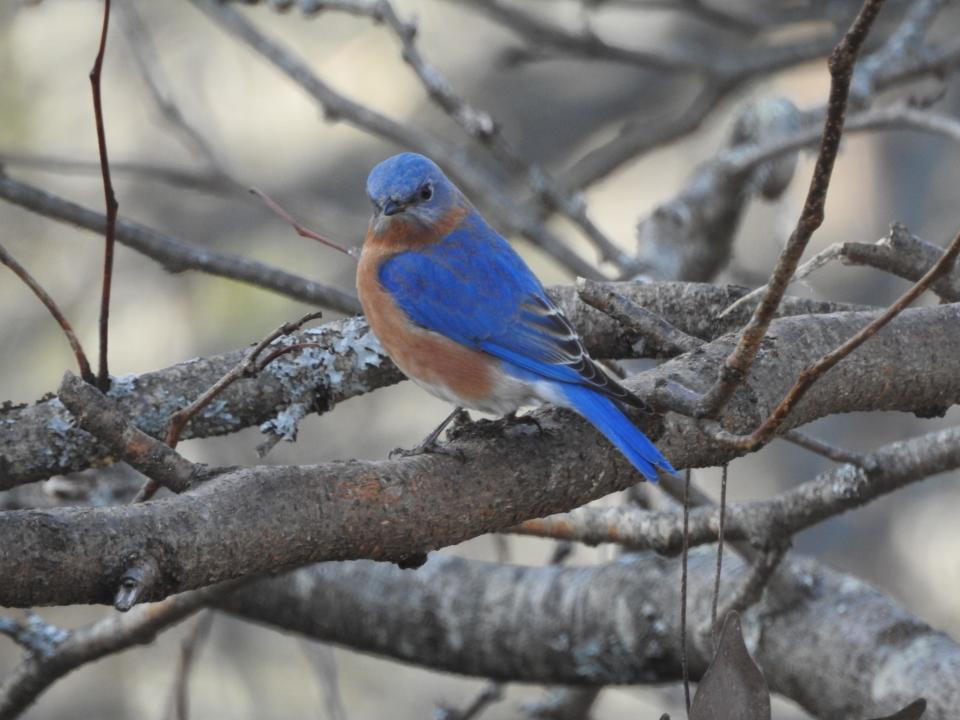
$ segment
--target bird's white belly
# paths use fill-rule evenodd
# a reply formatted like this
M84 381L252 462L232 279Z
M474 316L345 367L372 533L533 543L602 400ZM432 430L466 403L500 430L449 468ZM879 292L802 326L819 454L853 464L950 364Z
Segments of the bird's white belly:
M436 397L461 407L495 415L503 415L514 412L523 407L536 406L546 402L562 405L567 405L566 399L556 390L554 384L546 381L529 382L514 377L497 368L491 394L484 398L464 398L447 385L428 382L410 374L411 379L421 387Z

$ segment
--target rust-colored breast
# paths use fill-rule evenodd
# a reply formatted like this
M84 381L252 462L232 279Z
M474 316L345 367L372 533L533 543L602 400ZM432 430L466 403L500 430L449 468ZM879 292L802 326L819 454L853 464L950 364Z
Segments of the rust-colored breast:
M496 361L484 353L472 350L435 332L419 327L412 323L379 281L379 268L389 257L408 248L400 248L389 238L371 233L365 241L357 272L357 288L359 299L372 329L389 355L403 372L442 398L468 406L480 405L492 393L495 381L494 365Z

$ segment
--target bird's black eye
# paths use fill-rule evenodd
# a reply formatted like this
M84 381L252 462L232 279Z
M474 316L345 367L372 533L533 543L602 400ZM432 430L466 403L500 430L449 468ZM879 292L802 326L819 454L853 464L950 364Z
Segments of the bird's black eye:
M427 201L431 199L433 195L433 190L431 184L425 184L420 188L419 193L419 198L423 201Z

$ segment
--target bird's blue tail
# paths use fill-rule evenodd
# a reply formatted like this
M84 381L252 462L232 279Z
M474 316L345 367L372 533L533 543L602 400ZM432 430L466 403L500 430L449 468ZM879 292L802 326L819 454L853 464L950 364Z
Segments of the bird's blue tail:
M677 473L669 462L651 441L644 435L612 400L584 386L572 384L564 384L561 389L572 407L588 420L613 443L644 477L651 481L656 481L658 468L672 474Z

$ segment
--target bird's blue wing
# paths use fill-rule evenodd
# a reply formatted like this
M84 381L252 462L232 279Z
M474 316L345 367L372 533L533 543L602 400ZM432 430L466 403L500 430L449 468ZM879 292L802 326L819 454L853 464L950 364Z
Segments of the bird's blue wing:
M641 401L607 376L590 358L573 328L545 292L542 286L519 255L474 210L458 227L439 242L421 249L399 253L383 263L379 273L379 281L413 322L473 349L481 350L543 378L586 386L619 401L642 406Z

